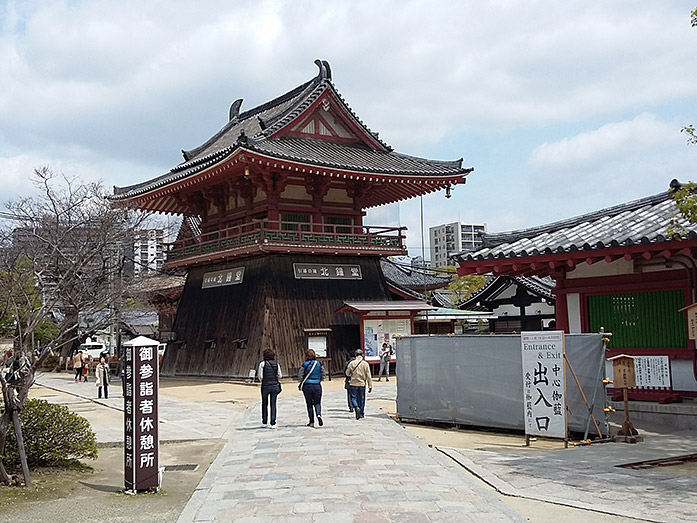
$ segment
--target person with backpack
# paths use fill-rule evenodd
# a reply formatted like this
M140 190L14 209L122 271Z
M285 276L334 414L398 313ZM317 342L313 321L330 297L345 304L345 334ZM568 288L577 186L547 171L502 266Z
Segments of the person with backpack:
M316 352L312 349L306 350L306 360L300 367L298 372L299 390L302 390L306 403L309 421L307 427L314 427L314 416L316 415L319 426L323 426L323 420L321 416L321 406L322 390L321 381L325 379L326 375L326 371L324 367L316 358Z
M257 375L261 382L262 412L262 427L269 427L268 421L272 429L276 429L277 407L277 397L282 390L280 382L282 375L280 364L275 361L275 352L271 349L266 349L263 353L264 360L259 364ZM270 410L270 421L269 418L269 408Z

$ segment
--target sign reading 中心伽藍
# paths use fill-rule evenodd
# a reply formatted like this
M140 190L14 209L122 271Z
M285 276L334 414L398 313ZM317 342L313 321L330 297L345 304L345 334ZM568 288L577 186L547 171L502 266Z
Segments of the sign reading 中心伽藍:
M244 266L235 268L212 272L204 273L202 284L202 288L210 288L238 284L242 283L244 275Z
M159 488L158 392L159 362L156 342L153 346L124 345L124 378L125 424L124 428L125 444L125 487L127 491L135 491Z
M351 279L358 280L362 279L361 269L360 265L332 264L293 263L294 277L297 279Z
M521 341L525 430L527 435L534 435L559 438L567 438L565 383L564 342L564 331L541 331L539 332L521 332Z

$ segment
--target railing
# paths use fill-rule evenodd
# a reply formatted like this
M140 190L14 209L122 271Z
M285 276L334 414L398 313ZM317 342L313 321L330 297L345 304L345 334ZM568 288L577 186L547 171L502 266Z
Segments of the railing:
M177 241L167 246L167 264L183 264L188 259L204 256L218 257L215 255L230 252L238 254L258 250L269 252L284 252L288 250L295 252L327 252L340 251L348 253L357 252L376 252L390 254L402 254L407 252L403 242L405 227L384 227L370 226L356 227L344 225L331 225L288 222L273 222L266 220L238 226L226 227L216 231L204 234L199 238L191 238Z

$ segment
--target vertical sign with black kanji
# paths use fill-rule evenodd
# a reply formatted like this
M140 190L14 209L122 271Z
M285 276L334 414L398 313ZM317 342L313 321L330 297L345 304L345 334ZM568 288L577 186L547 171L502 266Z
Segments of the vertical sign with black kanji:
M135 345L125 347L124 367L125 377L124 383L125 413L125 490L135 491L159 488L159 461L158 416L158 385L159 371L157 345L141 346Z
M525 431L527 435L566 438L566 417L564 339L564 331L541 331L539 332L525 332L521 333Z

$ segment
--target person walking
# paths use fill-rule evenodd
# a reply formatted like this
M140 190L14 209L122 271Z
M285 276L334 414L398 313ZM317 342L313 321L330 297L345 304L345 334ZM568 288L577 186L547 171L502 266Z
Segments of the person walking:
M266 349L263 353L263 360L259 365L257 375L261 382L261 391L262 403L261 407L262 413L262 427L268 427L269 420L271 429L276 429L277 413L277 397L280 393L282 389L279 381L282 377L282 372L280 364L275 361L275 352L271 349ZM270 411L270 421L269 418L269 409Z
M386 381L389 381L389 372L390 362L394 352L391 346L387 343L383 343L380 353L380 365L378 379L377 381L380 382L384 370L386 378Z
M369 364L363 358L363 352L360 348L355 351L355 357L348 365L346 371L346 376L350 377L350 382L349 380L351 401L355 414L356 420L364 418L364 414L366 397L366 385L368 388L368 392L372 393L372 378Z
M306 359L300 367L298 373L298 379L300 382L298 388L302 391L305 398L309 421L307 427L314 427L314 416L316 415L319 426L323 426L323 420L321 416L321 406L322 390L321 381L325 379L326 375L326 371L323 365L316 358L316 352L312 349L306 350Z
M74 355L72 360L73 368L75 372L74 382L82 381L83 356L81 350L78 350L76 354Z
M98 398L101 399L102 395L102 390L104 393L104 399L108 399L108 386L110 379L109 366L105 356L101 355L98 363L95 369L96 386L98 387Z

